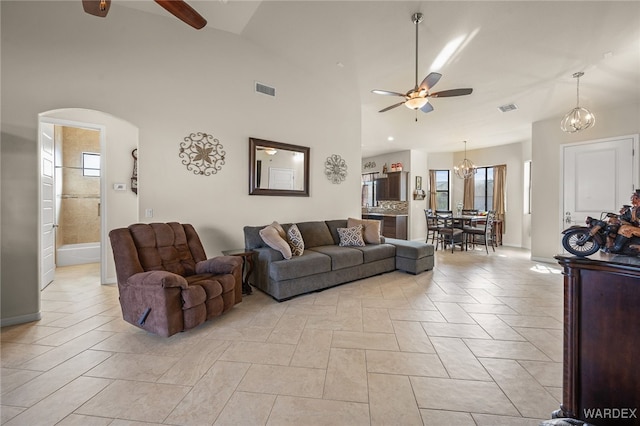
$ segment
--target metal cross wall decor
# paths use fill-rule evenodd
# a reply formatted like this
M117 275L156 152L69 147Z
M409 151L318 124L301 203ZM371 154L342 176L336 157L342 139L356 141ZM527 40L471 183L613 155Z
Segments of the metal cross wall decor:
M347 173L347 168L346 161L339 155L334 154L326 158L325 165L325 175L331 182L335 184L339 184L346 179Z
M218 172L225 163L225 157L226 153L219 141L211 135L206 133L199 132L197 133L192 133L188 136L184 138L184 141L180 143L180 149L179 156L182 160L182 164L186 165L187 169L194 172L194 174L199 175L209 176Z

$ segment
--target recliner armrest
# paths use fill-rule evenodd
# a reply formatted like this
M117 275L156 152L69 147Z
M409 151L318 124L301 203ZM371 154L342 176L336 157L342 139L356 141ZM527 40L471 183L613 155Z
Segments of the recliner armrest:
M179 287L184 289L188 287L188 284L185 278L177 274L166 271L148 271L135 274L129 277L126 284L134 286L159 286L163 288Z
M242 267L242 258L235 256L218 256L213 258L198 262L196 265L196 273L199 274L207 273L220 274L232 274L236 268Z

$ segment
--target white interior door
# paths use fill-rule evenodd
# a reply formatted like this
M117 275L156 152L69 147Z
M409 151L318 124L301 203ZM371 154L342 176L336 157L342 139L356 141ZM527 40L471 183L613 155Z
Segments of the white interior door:
M638 141L637 135L628 137L614 138L563 146L563 229L575 224L582 225L587 216L599 217L602 212L612 212L617 213L624 204L629 204L630 197L635 188L638 188L638 169L635 157Z
M277 168L271 167L269 170L269 189L294 190L294 169Z
M54 161L54 125L47 123L41 123L41 133L40 137L41 143L41 177L40 181L41 201L41 233L40 237L41 241L41 289L45 287L54 280L55 268L55 210Z

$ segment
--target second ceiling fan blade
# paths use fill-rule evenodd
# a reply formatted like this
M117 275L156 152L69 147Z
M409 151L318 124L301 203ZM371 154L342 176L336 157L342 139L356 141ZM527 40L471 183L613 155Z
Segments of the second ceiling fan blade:
M374 89L376 90L372 90L372 93L376 94L393 96L397 96L406 97L406 95L401 93L397 92L382 90Z
M183 0L155 0L156 3L181 20L191 26L197 29L203 28L207 23L206 19L203 17Z
M419 90L431 90L435 84L439 81L442 76L442 75L438 73L433 72L428 75L424 79L419 87Z
M404 104L405 102L403 101L385 108L379 111L380 113L385 112L392 109Z
M456 89L446 90L430 94L429 97L435 98L442 97L450 97L468 95L472 93L473 89L471 88L464 88L460 89Z
M432 107L431 103L426 103L420 110L425 113L426 113L430 112L434 110L433 105Z

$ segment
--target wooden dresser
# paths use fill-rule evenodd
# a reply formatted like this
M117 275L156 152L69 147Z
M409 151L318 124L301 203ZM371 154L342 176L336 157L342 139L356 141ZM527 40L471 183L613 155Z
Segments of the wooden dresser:
M620 425L640 425L640 258L599 253L588 258L560 255L555 257L564 269L564 340L563 403L560 411L561 417L575 418L597 426Z

